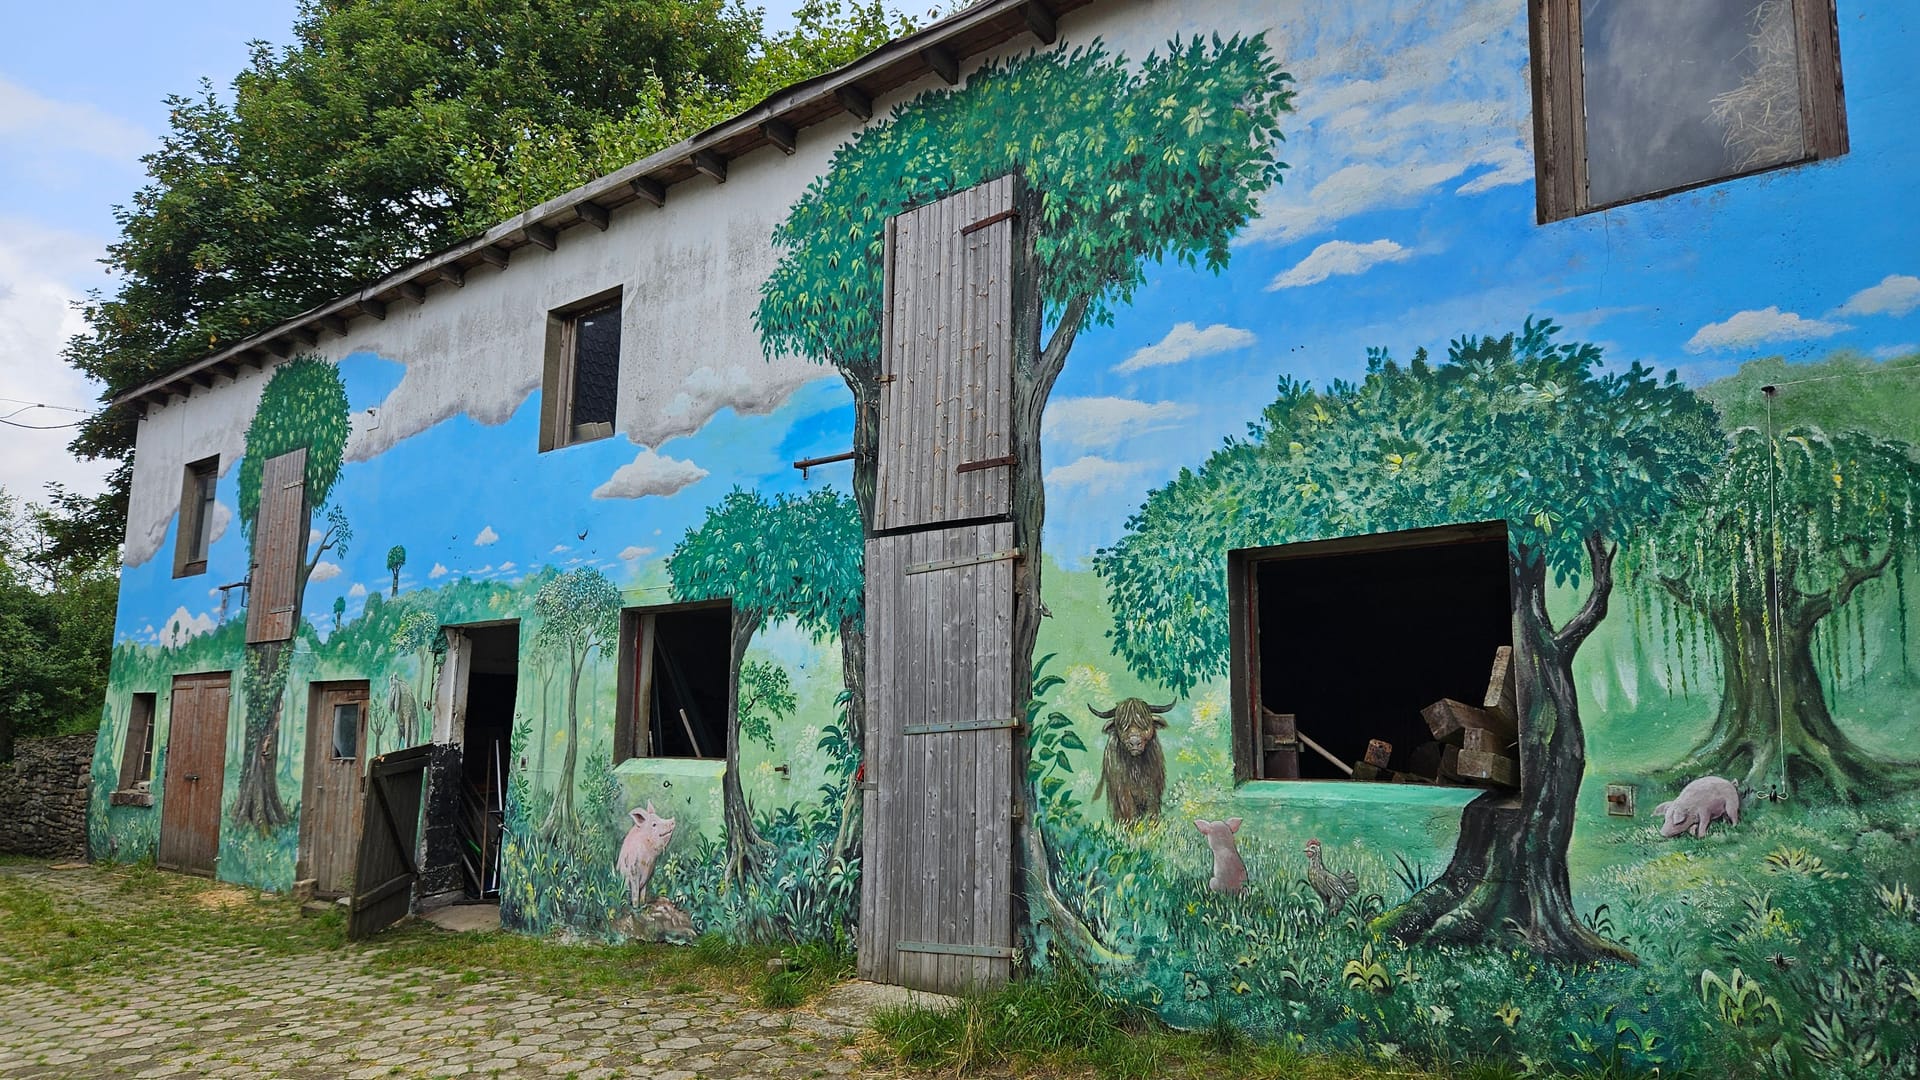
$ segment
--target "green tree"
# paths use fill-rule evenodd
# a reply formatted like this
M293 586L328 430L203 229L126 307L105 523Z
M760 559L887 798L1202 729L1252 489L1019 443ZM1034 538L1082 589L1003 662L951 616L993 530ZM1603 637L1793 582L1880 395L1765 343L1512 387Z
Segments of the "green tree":
M261 480L266 460L303 448L307 451L304 471L306 512L310 516L325 509L327 523L309 558L299 559L293 609L299 619L306 587L315 566L329 549L345 553L352 534L342 508L327 505L341 468L350 427L348 398L336 367L317 357L300 357L277 368L265 388L245 436L245 451L239 468L239 499L242 528L251 548L261 501ZM236 823L250 825L264 833L280 828L291 820L278 789L277 768L281 719L293 639L249 644L243 677L246 714L246 751L232 817Z
M1362 382L1336 382L1322 392L1288 379L1249 433L1150 495L1116 544L1096 555L1096 568L1109 588L1114 649L1135 673L1181 690L1225 675L1230 652L1225 553L1235 548L1478 520L1506 521L1510 546L1510 588L1517 614L1516 659L1523 674L1521 756L1527 772L1519 797L1491 791L1466 807L1454 856L1444 875L1382 919L1380 928L1403 939L1462 944L1497 940L1516 927L1536 952L1573 961L1633 958L1627 950L1586 928L1573 910L1566 859L1586 753L1572 668L1576 652L1609 611L1616 552L1707 480L1724 447L1713 410L1670 376L1662 383L1637 362L1625 371L1601 372L1598 346L1555 343L1552 323L1528 321L1520 334L1454 341L1446 364L1430 366L1423 352L1404 368L1376 351ZM1556 626L1547 606L1549 583L1587 588L1576 612Z
M407 554L403 545L393 545L386 554L386 566L391 575L390 596L397 597L400 574L407 560Z
M105 689L118 586L117 563L109 556L62 552L45 525L49 513L44 507L20 504L11 494L0 488L0 762L12 760L15 738L89 729L97 725Z
M533 641L534 648L553 660L565 660L568 666L566 717L566 744L551 808L544 827L552 837L570 836L579 829L575 800L575 784L579 755L579 686L589 655L598 649L603 655L617 643L620 596L618 588L596 567L581 567L547 579L536 592L533 607L541 622ZM550 734L542 730L543 744Z
M732 606L726 762L723 791L729 877L738 882L759 869L764 842L758 833L739 778L739 744L743 712L743 663L754 633L770 622L790 620L817 641L837 632L845 660L849 650L863 650L864 549L858 509L848 497L824 488L804 497L781 495L770 503L757 493L736 489L707 511L705 519L677 544L666 562L672 593L677 602L728 599ZM856 663L846 665L850 729L860 726L861 667Z
M1822 629L1837 653L1845 647L1834 627L1859 589L1893 571L1902 665L1907 654L1905 566L1920 548L1920 466L1910 445L1869 435L1797 425L1770 437L1762 429L1742 428L1708 492L1677 515L1641 556L1641 574L1711 629L1719 650L1722 693L1714 724L1704 739L1674 771L1686 775L1724 773L1749 790L1795 786L1850 800L1877 791L1909 768L1890 766L1859 747L1833 721L1816 656Z

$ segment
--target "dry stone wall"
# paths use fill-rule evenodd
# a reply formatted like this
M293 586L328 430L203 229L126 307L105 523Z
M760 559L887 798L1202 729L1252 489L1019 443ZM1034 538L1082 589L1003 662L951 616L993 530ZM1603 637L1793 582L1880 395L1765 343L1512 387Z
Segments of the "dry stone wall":
M79 858L87 857L87 813L89 774L95 739L92 733L18 741L14 761L0 766L0 853Z

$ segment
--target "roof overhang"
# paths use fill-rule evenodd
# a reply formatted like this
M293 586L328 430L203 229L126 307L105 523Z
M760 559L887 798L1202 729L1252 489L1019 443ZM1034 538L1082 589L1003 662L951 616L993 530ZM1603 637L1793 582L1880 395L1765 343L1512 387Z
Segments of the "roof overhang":
M728 162L769 145L793 154L800 130L847 114L864 121L873 115L875 99L932 74L956 85L962 62L1029 33L1046 45L1056 40L1056 17L1099 0L987 0L914 33L892 41L851 64L777 92L754 107L699 134L555 198L383 278L114 397L109 405L148 408L250 370L261 370L330 335L345 336L356 318L384 319L393 303L427 303L429 286L444 283L459 287L476 267L506 271L516 250L530 244L554 251L568 230L584 226L606 230L613 210L638 200L663 207L673 185L703 177L713 183L724 183Z

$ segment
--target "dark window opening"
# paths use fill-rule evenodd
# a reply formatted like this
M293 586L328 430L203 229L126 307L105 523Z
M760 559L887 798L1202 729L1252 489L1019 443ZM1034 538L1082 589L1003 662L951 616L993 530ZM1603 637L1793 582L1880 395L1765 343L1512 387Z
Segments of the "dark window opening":
M730 688L731 605L720 604L629 612L623 637L631 644L624 654L630 657L622 678L627 704L619 757L725 758L728 700Z
M353 700L335 702L332 707L331 756L336 760L350 760L358 758L363 701Z
M621 328L621 291L616 289L552 312L548 321L541 440L542 451L612 436L617 409Z
M185 470L177 536L174 577L195 576L206 571L215 511L219 460L217 456L189 464Z
M152 763L154 744L154 716L157 699L155 693L134 693L132 697L118 789L129 790L152 779Z
M1439 779L1444 751L1422 710L1445 698L1477 708L1484 702L1497 652L1512 643L1512 612L1504 525L1454 527L1251 551L1242 572L1252 641L1248 656L1258 717L1243 716L1256 734L1251 776L1275 779L1348 779L1352 768L1360 779ZM1380 776L1360 767L1374 739L1392 746ZM1516 755L1508 739L1493 750L1506 758Z

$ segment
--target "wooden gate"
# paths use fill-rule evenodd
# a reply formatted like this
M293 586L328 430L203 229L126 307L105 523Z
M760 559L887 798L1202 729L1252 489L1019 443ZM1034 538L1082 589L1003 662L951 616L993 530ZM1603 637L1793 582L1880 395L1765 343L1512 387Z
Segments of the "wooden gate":
M171 697L157 862L165 868L213 876L217 862L230 694L230 672L176 676Z
M366 731L368 687L365 682L316 685L309 708L301 845L303 876L315 880L317 895L339 896L350 886L357 848L362 805L363 749Z
M424 778L433 744L422 744L374 758L368 766L359 851L356 865L348 938L356 940L368 938L408 913L418 869L416 860Z
M945 993L1002 982L1010 975L1013 952L1014 740L1017 734L1012 673L1013 560L1011 523L998 522L874 538L866 546L867 695L866 794L859 966L861 978Z

